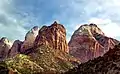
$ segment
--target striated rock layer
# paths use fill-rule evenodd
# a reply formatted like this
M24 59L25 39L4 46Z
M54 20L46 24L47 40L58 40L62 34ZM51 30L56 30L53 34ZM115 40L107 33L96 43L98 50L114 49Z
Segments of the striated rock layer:
M66 31L63 25L59 24L55 21L51 26L43 26L40 30L38 35L35 41L35 46L47 45L48 46L53 48L54 49L58 49L68 53L69 52L67 43L66 38Z
M79 59L81 62L85 62L91 59L95 58L99 56L101 56L109 50L109 48L113 48L115 45L119 43L117 40L110 38L106 36L105 35L100 29L101 28L98 28L96 24L86 24L81 26L74 32L74 33L68 45L69 45L69 47L70 51L69 49L70 54Z
M104 56L96 58L93 60L87 61L89 62L84 63L73 69L69 70L66 74L120 74L120 44L118 45L117 45L112 49L111 49L105 54L104 55Z

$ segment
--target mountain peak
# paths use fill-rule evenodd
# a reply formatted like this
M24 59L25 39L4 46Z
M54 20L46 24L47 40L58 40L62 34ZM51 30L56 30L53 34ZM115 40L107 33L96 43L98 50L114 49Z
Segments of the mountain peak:
M55 20L53 24L58 24L57 20L56 22Z
M89 26L93 26L97 27L97 25L93 23L90 23Z
M0 61L6 58L7 58L9 50L12 46L12 43L5 37L4 37L0 39Z
M109 48L113 48L116 44L118 44L119 41L116 40L108 37L104 35L104 34L100 28L96 26L98 25L94 24L90 23L92 24L86 24L82 25L76 30L72 36L72 37L68 45L69 45L69 48L70 54L77 58L80 58L78 59L82 62L85 62L91 59L95 58L99 56L101 56L106 53L109 49Z
M8 41L7 37L2 37L0 41L6 43L4 42L8 42Z
M32 28L34 31L39 30L39 27L37 26L35 26Z
M53 27L61 29L64 29L65 31L65 27L61 24L60 24L56 21L50 26L49 27L53 28Z
M38 35L35 41L35 44L36 46L47 45L55 49L58 49L63 51L68 52L68 48L66 38L66 31L63 25L59 24L55 21L51 26L43 26L40 30Z
M57 21L53 21L55 22L50 26L56 26L60 25L60 23L59 25Z
M1 42L10 46L11 48L12 46L12 42L11 42L6 38L8 37L3 37L0 39L0 43Z
M32 47L33 47L34 42L38 34L39 28L38 26L34 26L30 31L29 30L25 37L25 41L23 43L21 47L21 51L24 52L26 52L24 51Z
M100 28L98 28L96 24L90 23L92 24L86 24L82 25L76 30L74 34L78 34L83 35L93 36L95 34L99 34L104 35L104 33L102 32Z

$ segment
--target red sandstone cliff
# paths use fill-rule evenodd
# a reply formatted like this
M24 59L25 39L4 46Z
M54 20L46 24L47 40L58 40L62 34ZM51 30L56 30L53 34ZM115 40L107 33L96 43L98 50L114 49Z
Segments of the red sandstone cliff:
M35 46L37 46L46 45L55 49L58 49L64 51L62 52L67 52L68 53L69 52L67 43L66 38L66 31L63 25L59 24L55 21L51 26L43 26L39 31L39 33L35 41Z
M117 43L118 45L118 41L114 39L110 38L106 36L105 35L100 29L101 28L98 28L96 24L86 24L81 26L80 27L80 28L76 30L71 38L71 39L68 45L69 45L70 53L72 55L77 58L82 62L85 62L91 59L95 58L99 56L101 56L109 50L109 48L113 48Z

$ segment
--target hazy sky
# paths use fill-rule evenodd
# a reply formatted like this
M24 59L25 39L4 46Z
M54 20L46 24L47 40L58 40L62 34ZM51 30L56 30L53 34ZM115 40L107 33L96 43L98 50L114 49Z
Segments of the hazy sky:
M0 0L0 37L2 37L4 36L11 40L15 40L17 39L24 40L24 37L27 31L32 28L32 27L37 25L38 26L49 25L53 23L55 21L53 20L58 20L60 23L64 25L67 31L67 41L75 30L81 25L86 23L90 23L92 22L98 24L98 25L103 31L106 35L111 37L116 38L120 40L120 0Z

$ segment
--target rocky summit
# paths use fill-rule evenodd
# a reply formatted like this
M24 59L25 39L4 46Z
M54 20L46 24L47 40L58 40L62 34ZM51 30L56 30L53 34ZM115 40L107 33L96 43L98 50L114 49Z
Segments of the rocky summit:
M73 69L72 69L68 72L65 74L120 74L120 44L118 45L117 45L112 49L111 49L105 54L104 55L104 56L96 58L92 60L89 60L88 62L81 64L77 67Z
M6 37L2 37L4 38L1 38L0 43L0 61L6 59L8 55L9 49L11 48L12 44Z
M51 26L43 26L39 31L39 33L35 41L35 46L47 45L48 46L53 47L51 48L62 50L64 52L68 53L69 51L66 39L66 31L63 25L59 24L55 21Z
M34 42L36 38L37 34L38 36L39 27L38 26L34 26L30 31L29 30L25 37L25 39L21 47L21 52L23 52L23 53L28 49L32 48L34 44Z
M112 48L120 42L112 38L105 36L105 35L101 30L96 24L86 24L81 26L74 32L74 33L71 38L71 39L68 45L69 45L69 50L70 54L77 58L82 62L85 62L91 59L95 58L99 56L101 56L107 52L110 48Z
M39 27L38 26L34 26L30 31L29 30L25 37L25 40L24 41L16 40L14 42L8 53L9 58L10 57L13 57L18 54L20 53L24 53L22 54L26 53L27 49L28 51L29 49L34 47L34 42L36 38L37 34L38 36Z

